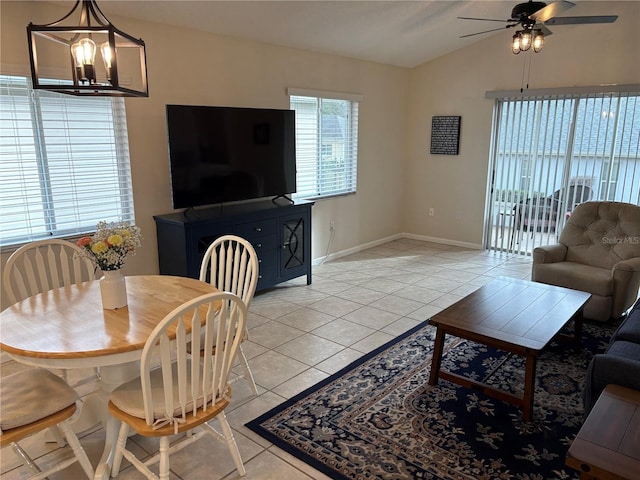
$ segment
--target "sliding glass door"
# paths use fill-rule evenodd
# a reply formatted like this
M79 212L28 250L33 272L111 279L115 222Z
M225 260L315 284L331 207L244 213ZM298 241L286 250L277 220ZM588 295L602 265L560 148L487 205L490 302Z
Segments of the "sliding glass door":
M640 97L636 94L615 94L573 95L552 95L524 98L497 98L496 103L491 162L492 173L485 243L491 249L530 255L536 245L555 243L567 219L576 205L589 200L606 200L640 204Z

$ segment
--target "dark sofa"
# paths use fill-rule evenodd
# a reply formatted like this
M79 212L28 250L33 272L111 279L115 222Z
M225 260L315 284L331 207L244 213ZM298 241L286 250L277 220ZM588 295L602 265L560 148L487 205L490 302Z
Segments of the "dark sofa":
M640 390L640 298L613 335L606 351L602 354L596 354L592 359L587 371L584 395L585 416L589 413L603 390L607 384L615 384L634 389Z

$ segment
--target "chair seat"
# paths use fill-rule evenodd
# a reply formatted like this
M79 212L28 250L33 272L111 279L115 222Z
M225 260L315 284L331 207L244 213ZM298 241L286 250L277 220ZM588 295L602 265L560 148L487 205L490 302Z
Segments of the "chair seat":
M11 446L23 465L29 467L34 474L27 478L36 480L46 478L55 473L64 469L77 462L89 480L94 478L94 470L83 448L70 425L70 420L77 410L77 393L65 382L50 371L38 368L28 370L8 376L2 379L0 391L0 424L2 431L0 438L0 447ZM56 433L63 446L65 438L73 453L72 456L44 465L37 465L18 442L50 427ZM45 467L44 471L39 467Z
M108 410L111 415L117 419L126 423L138 434L149 437L160 437L182 433L193 429L194 427L206 422L220 414L231 403L225 397L205 411L199 410L195 416L189 414L184 422L177 424L177 430L174 424L167 424L157 428L147 425L145 419L130 414L120 409L111 400L108 404ZM228 394L228 398L230 398L231 392L229 387Z
M564 261L555 263L543 264L536 265L536 276L535 281L583 291L604 297L611 296L614 290L614 282L611 273L611 269L607 269L573 262Z
M140 376L117 387L110 395L110 404L128 416L141 419L141 424L147 428L145 421L145 411ZM155 421L167 420L164 401L164 389L161 369L154 369L150 375L152 396L154 400L153 411ZM177 416L181 410L179 403L179 384L173 383L173 392L174 406L171 417ZM218 400L215 405L211 405L210 411L219 411L219 404L226 406L229 402L231 391L229 387L223 397ZM198 409L202 406L204 397L200 385L196 401ZM194 408L193 402L188 402L186 406L186 412L192 412ZM173 364L173 377L177 379L177 366ZM191 391L191 382L187 381L186 391ZM187 378L191 378L190 368L188 367ZM211 402L210 395L207 401ZM213 412L212 417L217 414Z
M78 398L77 393L65 382L59 377L45 369L32 369L2 378L2 388L0 396L1 413L0 426L4 434L9 430L30 424L74 405Z

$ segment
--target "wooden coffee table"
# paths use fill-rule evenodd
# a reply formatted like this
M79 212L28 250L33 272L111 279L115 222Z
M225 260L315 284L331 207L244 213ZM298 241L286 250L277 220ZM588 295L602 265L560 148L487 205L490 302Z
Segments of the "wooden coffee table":
M600 396L569 449L565 463L581 473L580 479L621 480L640 479L640 391L635 390L616 385L608 385Z
M474 389L522 408L524 421L529 421L533 410L536 361L541 352L555 336L568 337L558 332L571 321L575 322L574 335L569 338L579 350L582 325L582 310L591 295L585 292L534 282L507 277L499 277L432 317L428 322L437 327L429 384L435 386L440 378ZM505 351L524 356L526 360L524 390L522 397L461 375L441 369L444 342L446 333Z

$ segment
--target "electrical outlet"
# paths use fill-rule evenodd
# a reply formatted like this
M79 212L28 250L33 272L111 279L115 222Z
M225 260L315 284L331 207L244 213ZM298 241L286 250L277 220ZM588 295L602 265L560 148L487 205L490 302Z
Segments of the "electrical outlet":
M429 207L429 211L428 215L430 216L434 216L435 214L435 210L432 206L430 209Z
M330 231L334 231L335 229L335 222L334 220L330 220Z

